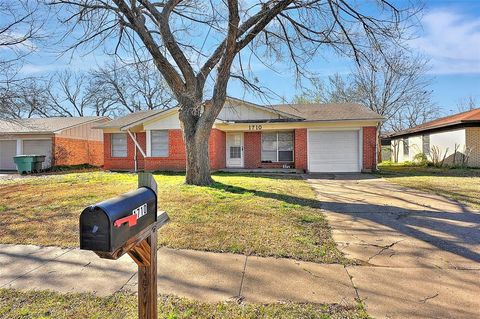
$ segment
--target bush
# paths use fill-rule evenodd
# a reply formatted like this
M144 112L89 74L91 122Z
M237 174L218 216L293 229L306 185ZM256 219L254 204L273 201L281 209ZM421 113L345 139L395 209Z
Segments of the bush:
M427 156L423 153L419 153L415 155L413 159L413 162L415 165L426 166L428 165L428 160Z

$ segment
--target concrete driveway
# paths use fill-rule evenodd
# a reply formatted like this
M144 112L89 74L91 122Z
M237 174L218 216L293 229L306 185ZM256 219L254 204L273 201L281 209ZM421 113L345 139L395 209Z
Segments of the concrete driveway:
M379 318L472 318L480 316L480 245L480 212L473 211L457 202L438 196L398 186L371 175L358 174L354 175L327 175L309 176L308 180L316 192L332 229L333 237L347 257L356 260L361 265L347 267L360 299L365 301L369 314Z

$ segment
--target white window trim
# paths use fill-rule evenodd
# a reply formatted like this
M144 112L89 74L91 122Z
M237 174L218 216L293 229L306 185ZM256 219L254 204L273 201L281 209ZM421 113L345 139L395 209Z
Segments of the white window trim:
M276 151L276 160L271 162L274 163L294 163L295 161L295 131L265 131L260 134L267 133L276 133L276 146L277 144ZM286 132L290 133L291 132L293 134L293 138L292 140L293 144L292 155L292 161L279 161L279 152L278 141L279 143L278 137L278 133L288 133ZM268 163L267 161L263 161L262 157L260 162L264 163ZM261 153L263 153L263 145L261 145Z
M151 130L147 130L146 133L146 153L147 157L151 157Z
M113 158L128 158L128 134L126 133L116 132L118 133L112 133L110 137L110 156ZM127 149L126 156L114 156L113 153L113 138L114 134L125 134L126 138L127 145Z

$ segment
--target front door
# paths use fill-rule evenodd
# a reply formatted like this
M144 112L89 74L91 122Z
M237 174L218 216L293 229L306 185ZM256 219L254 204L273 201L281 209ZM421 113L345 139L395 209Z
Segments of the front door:
M227 167L244 167L243 152L243 132L227 133L226 138L227 142L226 149Z

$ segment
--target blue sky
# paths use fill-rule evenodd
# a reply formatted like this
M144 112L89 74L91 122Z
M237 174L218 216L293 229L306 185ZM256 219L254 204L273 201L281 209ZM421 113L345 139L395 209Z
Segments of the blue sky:
M456 111L456 106L459 100L468 96L474 96L480 103L480 0L449 1L436 0L427 2L421 22L423 28L417 32L416 38L410 42L410 46L416 51L430 58L430 71L426 76L430 79L434 102L441 107L443 114L448 114ZM73 57L69 54L59 57L57 50L43 48L32 56L22 69L23 74L40 75L55 71L65 69L76 71L84 71L97 65L101 65L110 58L99 51L83 56L77 52ZM279 95L289 100L300 91L295 86L295 81L288 71L277 74L259 64L253 68L260 81ZM328 53L322 57L316 57L311 65L314 70L322 77L326 78L334 73L347 74L354 64L351 60ZM231 81L229 88L229 95L247 99L257 102L261 102L257 97L245 94L241 86Z

